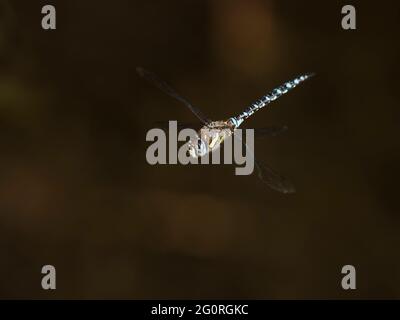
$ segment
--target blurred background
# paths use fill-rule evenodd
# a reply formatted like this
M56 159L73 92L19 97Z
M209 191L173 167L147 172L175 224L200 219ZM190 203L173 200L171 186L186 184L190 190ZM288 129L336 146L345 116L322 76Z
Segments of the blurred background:
M357 31L346 31L341 28L341 8L348 2L311 0L301 1L231 0L112 1L8 1L0 0L0 298L125 298L291 298L400 298L400 205L398 199L398 182L400 178L398 83L399 43L397 39L400 5L394 1L356 3ZM197 120L186 108L137 77L135 66L143 66L159 74L212 119L224 119L241 111L250 103L283 82L305 72L316 72L317 76L289 93L249 120L245 127L264 127L270 125L287 125L290 129L281 136L256 141L256 156L293 181L297 189L295 195L283 195L267 188L254 176L234 176L234 167L229 165L189 166L173 165L151 166L146 163L146 134L156 121L173 120L192 122ZM41 7L51 3L57 8L57 31L46 31L41 28ZM57 291L41 290L41 267L47 264L55 265L57 272ZM344 291L340 286L342 265L353 264L357 271L357 290Z

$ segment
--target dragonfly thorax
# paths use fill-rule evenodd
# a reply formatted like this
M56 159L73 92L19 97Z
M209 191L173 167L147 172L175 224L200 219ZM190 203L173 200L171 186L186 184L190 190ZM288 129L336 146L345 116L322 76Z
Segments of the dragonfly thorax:
M219 148L222 142L233 134L234 130L233 126L227 121L216 121L209 123L201 128L195 137L190 140L188 145L189 147L189 154L193 157L200 157Z

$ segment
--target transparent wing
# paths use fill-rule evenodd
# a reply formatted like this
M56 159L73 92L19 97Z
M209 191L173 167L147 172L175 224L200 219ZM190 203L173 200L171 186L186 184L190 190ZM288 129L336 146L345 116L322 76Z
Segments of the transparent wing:
M233 136L238 139L239 139L246 148L250 153L254 160L255 165L257 169L259 179L267 185L272 189L279 192L286 194L295 193L296 191L294 185L285 177L281 175L265 164L260 163L255 157L253 150L251 150L245 142L235 135Z
M201 111L181 96L170 86L164 81L159 78L153 73L140 67L136 68L138 74L153 84L165 93L184 104L192 111L203 124L208 124L210 121Z
M256 137L275 136L276 136L285 132L289 129L288 128L287 126L272 126L270 127L269 127L254 129L255 138Z
M255 158L255 164L258 170L258 176L263 183L267 184L271 188L277 191L287 194L296 192L294 185L285 177L281 175L265 164L260 164Z
M177 121L177 128L178 130L182 130L188 128L198 130L199 128L199 123L189 123ZM154 124L155 125L158 127L165 129L168 129L169 127L169 121L155 121Z

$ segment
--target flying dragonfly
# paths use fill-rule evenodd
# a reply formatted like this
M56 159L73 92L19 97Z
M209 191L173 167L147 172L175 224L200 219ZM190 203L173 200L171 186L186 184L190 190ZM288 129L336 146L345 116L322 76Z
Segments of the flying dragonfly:
M193 114L200 120L203 125L196 136L190 139L188 143L189 155L195 158L200 157L219 148L223 141L232 136L237 129L241 126L243 122L259 110L263 108L304 81L310 78L314 74L304 74L276 88L253 103L237 116L230 117L226 120L213 121L204 115L202 111L193 105L187 100L180 95L168 84L153 73L140 67L136 68L138 74L153 84L165 93L179 101L192 111ZM257 161L253 153L253 157L258 173L258 177L271 188L282 193L294 193L295 189L292 183L286 178L278 173L268 166ZM271 127L260 129L255 129L255 133L267 135L275 135L287 130L287 126L282 127ZM249 152L254 153L243 141L242 142Z

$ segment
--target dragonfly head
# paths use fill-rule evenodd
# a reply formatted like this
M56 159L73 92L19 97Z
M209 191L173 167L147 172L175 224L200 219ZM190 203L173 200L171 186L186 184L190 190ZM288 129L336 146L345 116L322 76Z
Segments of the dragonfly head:
M191 157L196 158L204 156L208 151L207 145L202 139L198 137L195 137L191 139L188 144L188 150Z

